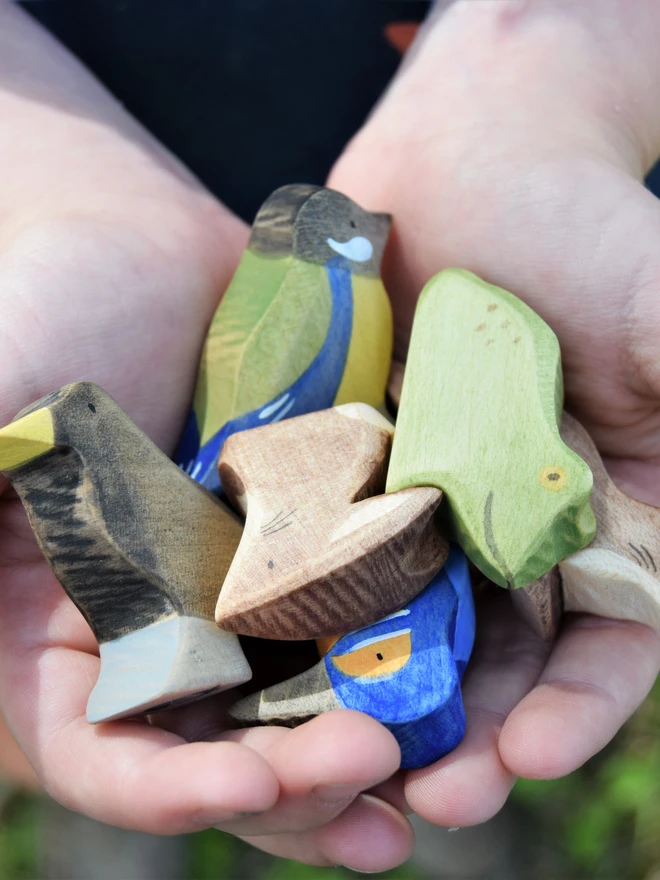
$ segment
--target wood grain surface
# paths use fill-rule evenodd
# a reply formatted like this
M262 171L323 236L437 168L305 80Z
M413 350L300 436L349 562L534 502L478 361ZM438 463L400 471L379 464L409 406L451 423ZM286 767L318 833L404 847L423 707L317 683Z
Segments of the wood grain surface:
M425 589L401 610L371 625L339 638L318 641L323 657L312 669L243 699L230 709L232 719L239 725L274 724L294 726L316 715L334 708L350 708L365 712L385 724L400 744L403 768L427 766L460 743L465 730L465 716L459 687L474 643L475 624L473 600L466 557L454 544L445 566Z
M528 586L511 591L512 602L517 613L531 628L542 639L549 642L555 639L560 627L563 608L562 582L558 567L555 567Z
M389 496L382 496L393 427L373 409L364 404L350 404L236 435L226 442L220 461L221 480L231 501L247 515L244 534L219 598L215 616L219 626L232 632L275 639L307 639L347 632L373 622L400 607L427 585L446 559L449 548L438 532L434 515L443 494L433 487L408 490Z
M563 583L564 603L567 611L587 612L609 618L634 620L660 630L660 510L631 498L618 489L608 475L597 450L587 431L571 415L565 414L562 426L562 436L565 442L589 464L594 476L592 503L598 526L596 537L588 547L565 558L559 565Z

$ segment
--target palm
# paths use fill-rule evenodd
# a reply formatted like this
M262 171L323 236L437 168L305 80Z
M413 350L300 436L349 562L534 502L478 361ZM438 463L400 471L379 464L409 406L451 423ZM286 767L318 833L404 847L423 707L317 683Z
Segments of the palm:
M484 597L479 641L465 687L469 734L458 750L432 767L397 778L345 809L358 792L389 776L397 764L397 746L385 728L355 713L330 713L292 732L276 729L222 735L213 702L184 710L165 722L191 740L225 740L188 743L175 733L131 721L93 728L84 719L86 701L97 673L96 647L90 631L42 561L19 502L6 492L0 505L0 699L18 739L49 788L67 804L110 822L161 832L190 830L212 824L247 834L263 848L309 861L339 862L373 870L396 864L410 847L410 830L388 801L403 809L403 792L417 812L444 825L468 824L490 817L504 801L516 774L546 777L570 771L603 745L646 693L660 662L657 637L642 626L578 618L567 623L552 656L513 615L504 592ZM378 117L337 168L332 183L367 207L391 209L397 226L388 279L397 319L399 352L404 351L417 293L430 276L445 266L462 265L523 296L558 331L564 354L568 399L639 495L659 453L654 429L660 385L650 354L658 320L649 292L654 277L657 206L629 176L594 153L515 147L504 125L501 144L486 142L498 155L497 172L477 148L470 153L470 175L461 176L422 142L401 151L380 149ZM81 154L75 189L49 186L61 171L42 159L29 178L47 189L38 223L16 211L18 229L0 255L0 284L4 292L1 417L5 424L20 408L64 383L85 378L104 386L157 443L171 452L186 412L204 329L242 249L246 231L152 144L109 108L112 125L102 138L103 172L100 178L94 150ZM424 173L408 159L424 156ZM76 142L91 136L83 122ZM243 819L236 814L262 811L262 816ZM341 786L315 792L325 782Z
M394 772L399 752L389 732L356 713L321 719L308 729L289 733L276 729L251 735L222 733L222 701L211 700L162 716L162 730L141 720L93 728L84 719L87 700L98 673L98 649L89 627L63 592L41 555L20 502L9 487L0 500L0 700L13 731L47 788L69 806L110 822L160 833L187 831L218 824L248 834L322 827L315 852L342 848L347 835L331 821L364 789ZM8 337L23 340L30 325L30 347L2 363L4 375L21 376L24 384L9 380L1 418L6 423L19 409L62 384L84 378L95 381L114 395L139 425L164 449L172 451L189 405L201 344L210 316L246 238L243 225L224 216L216 232L220 244L207 251L191 245L195 238L210 240L197 192L185 213L189 224L182 239L156 227L143 234L135 220L141 205L125 205L125 221L116 226L58 223L24 233L0 260L0 284L7 292L20 286L21 297L5 326ZM364 837L374 825L391 828L397 852L410 845L408 823L385 803L372 798L352 807L362 824L348 838L358 864L364 862ZM352 742L352 751L328 758L328 747L338 737ZM325 784L340 784L339 794L315 795L311 790ZM236 818L239 814L266 811L255 820ZM48 320L36 323L33 315L48 310ZM386 848L375 864L393 861ZM268 849L277 836L259 844ZM278 846L296 846L285 838ZM207 742L175 748L201 739ZM169 249L153 242L167 240Z
M660 377L652 355L660 326L660 315L651 291L657 272L656 242L660 231L660 208L656 199L621 169L597 155L581 150L518 150L509 142L505 159L499 156L496 168L473 150L468 173L461 174L436 152L424 150L426 177L408 160L412 150L379 149L379 114L363 136L359 136L333 171L331 183L372 208L389 209L395 215L397 234L390 253L388 282L398 320L400 353L405 352L417 295L430 276L449 266L464 267L521 296L554 327L562 347L567 403L591 430L614 476L630 494L660 505L659 459ZM481 602L483 622L464 688L469 730L461 747L432 767L409 773L403 783L408 802L418 813L439 824L462 825L485 820L501 807L517 775L546 779L572 771L603 746L647 693L660 667L660 641L653 631L638 625L570 614L551 653L516 619L506 596L498 591Z
M548 652L513 616L504 594L485 598L487 618L466 684L466 704L472 716L468 736L458 752L426 770L408 774L404 787L409 801L421 814L449 825L477 821L493 813L505 798L516 772L542 776L570 770L606 741L649 683L657 649L648 647L651 636L642 627L594 625L583 619L569 625L544 672ZM180 786L171 791L184 804L175 810L158 789L159 810L143 778L164 752L183 760L172 747L183 742L177 735L139 724L119 724L103 735L85 724L85 704L97 671L96 646L88 628L45 566L18 501L6 492L0 509L0 564L4 572L0 632L3 705L24 746L49 785L71 805L113 821L157 830L194 828ZM107 229L84 240L84 260L77 260L75 275L57 261L77 242L78 230L65 226L42 241L48 260L49 279L61 274L68 296L40 328L33 350L41 356L6 365L28 376L29 394L6 403L5 422L18 408L67 381L87 377L107 388L154 439L169 450L174 445L189 399L200 342L217 294L211 283L190 285L189 278L216 278L181 258L181 248L172 257L135 234L121 248ZM624 260L620 276L606 280L593 262L586 268L581 254L594 252L593 240L577 240L586 228L597 241L604 230L578 216L575 229L557 249L564 257L561 275L548 271L554 260L540 231L527 246L531 218L522 209L510 213L518 219L503 238L508 248L498 247L498 235L480 230L471 215L449 225L440 211L409 193L411 210L426 206L425 247L406 239L406 202L396 208L400 229L390 281L402 340L409 329L413 306L405 291L419 290L428 276L446 265L467 265L490 279L524 295L559 332L565 354L568 392L584 414L599 413L588 390L609 403L606 420L591 419L592 430L617 426L606 434L626 447L627 415L634 410L635 382L623 382L613 359L598 357L600 338L611 338L616 351L622 351L616 328L626 306L626 268L632 278L637 270ZM9 290L20 276L26 300L12 317L17 340L43 294L42 269L24 256L34 252L34 240L19 239L0 267ZM617 690L617 710L588 695L592 683L556 682L557 670L591 653L594 678ZM575 720L566 728L566 713L575 713L575 701L602 721L586 746L571 742L548 763L557 728L583 734ZM180 713L173 723L190 739L218 737L220 728L212 704ZM303 808L305 798L286 796L277 813L256 828L305 828L323 821ZM143 766L135 778L130 811L117 794L117 763L129 759ZM601 301L591 320L571 320L571 296L588 301L591 280L597 280ZM275 762L270 750L287 748L285 731L262 731L249 745ZM612 171L612 186L590 210L609 218L609 203L620 204L626 181ZM272 799L273 781L266 766L248 767L250 757L244 755L250 798L256 798L255 776ZM80 742L87 759L74 787L59 767L72 772L71 742ZM566 205L554 200L534 222L534 229L550 228ZM538 732L532 745L520 750L521 729L533 722ZM259 845L285 853L293 844L275 835ZM402 791L395 782L378 793L400 805ZM508 212L494 203L488 214L501 229ZM630 206L631 214L654 210L655 203L644 195L641 202ZM614 670L606 658L624 653L628 661ZM198 756L191 752L183 762L190 777ZM233 821L224 826L251 833L250 823ZM525 697L541 674L550 682ZM566 192L580 205L589 202L569 187ZM392 814L372 820L396 827ZM90 786L105 795L91 804ZM501 736L499 728L522 699ZM87 310L89 289L94 289L94 308ZM412 263L406 255L417 252L424 258ZM341 808L322 810L329 820ZM430 249L431 241L442 241L442 249ZM388 742L380 743L387 763Z
M190 223L182 241L173 240L169 251L157 243L169 230L149 229L146 235L131 228L131 206L126 204L127 223L57 222L29 230L15 240L0 259L0 283L8 301L4 332L9 341L30 339L30 348L5 346L1 372L7 377L20 376L21 382L6 381L1 418L4 424L22 407L63 384L83 378L93 380L111 392L156 442L171 451L181 425L194 377L200 342L219 293L214 284L223 267L202 265L199 250L184 251L185 239L203 233L195 228L195 198L187 208ZM98 666L96 643L88 626L62 591L40 553L23 510L13 492L7 490L0 501L0 562L3 584L1 597L2 691L4 709L27 752L48 781L52 764L47 750L65 726L84 723L85 703ZM237 244L244 231L235 220ZM231 243L231 229L224 238Z

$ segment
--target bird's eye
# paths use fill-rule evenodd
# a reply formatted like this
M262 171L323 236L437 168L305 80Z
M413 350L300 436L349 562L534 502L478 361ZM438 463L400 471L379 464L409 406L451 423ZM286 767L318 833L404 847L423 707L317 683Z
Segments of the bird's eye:
M344 674L353 678L363 677L376 679L389 676L397 672L405 666L410 659L412 652L411 632L407 631L380 639L369 640L365 643L360 643L352 650L345 654L334 656L331 659L336 668Z
M88 407L89 409L92 413L96 413L96 408L92 403L88 403Z
M546 490L554 492L558 492L564 489L568 482L565 470L559 466L549 466L543 468L539 473L537 478L540 485Z
M354 220L351 220L350 223L351 228L357 228Z

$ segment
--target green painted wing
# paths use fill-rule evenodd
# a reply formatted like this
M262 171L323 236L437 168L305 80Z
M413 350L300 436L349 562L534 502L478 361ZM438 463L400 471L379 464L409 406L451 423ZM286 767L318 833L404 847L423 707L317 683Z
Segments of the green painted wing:
M213 318L202 355L194 402L194 407L203 445L228 421L264 405L286 389L305 371L320 349L328 331L331 313L331 296L327 273L323 266L298 260L291 256L269 258L247 249L228 289Z

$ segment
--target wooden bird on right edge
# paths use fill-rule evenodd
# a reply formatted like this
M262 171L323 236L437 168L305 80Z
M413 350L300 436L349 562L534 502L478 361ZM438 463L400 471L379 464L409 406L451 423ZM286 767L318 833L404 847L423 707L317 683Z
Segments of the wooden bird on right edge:
M563 559L559 565L566 611L586 612L610 618L632 620L660 629L660 509L632 499L619 490L608 475L595 445L586 430L573 418L565 412L562 425L562 436L567 445L583 458L591 468L594 478L592 501L598 525L596 537L588 547Z

